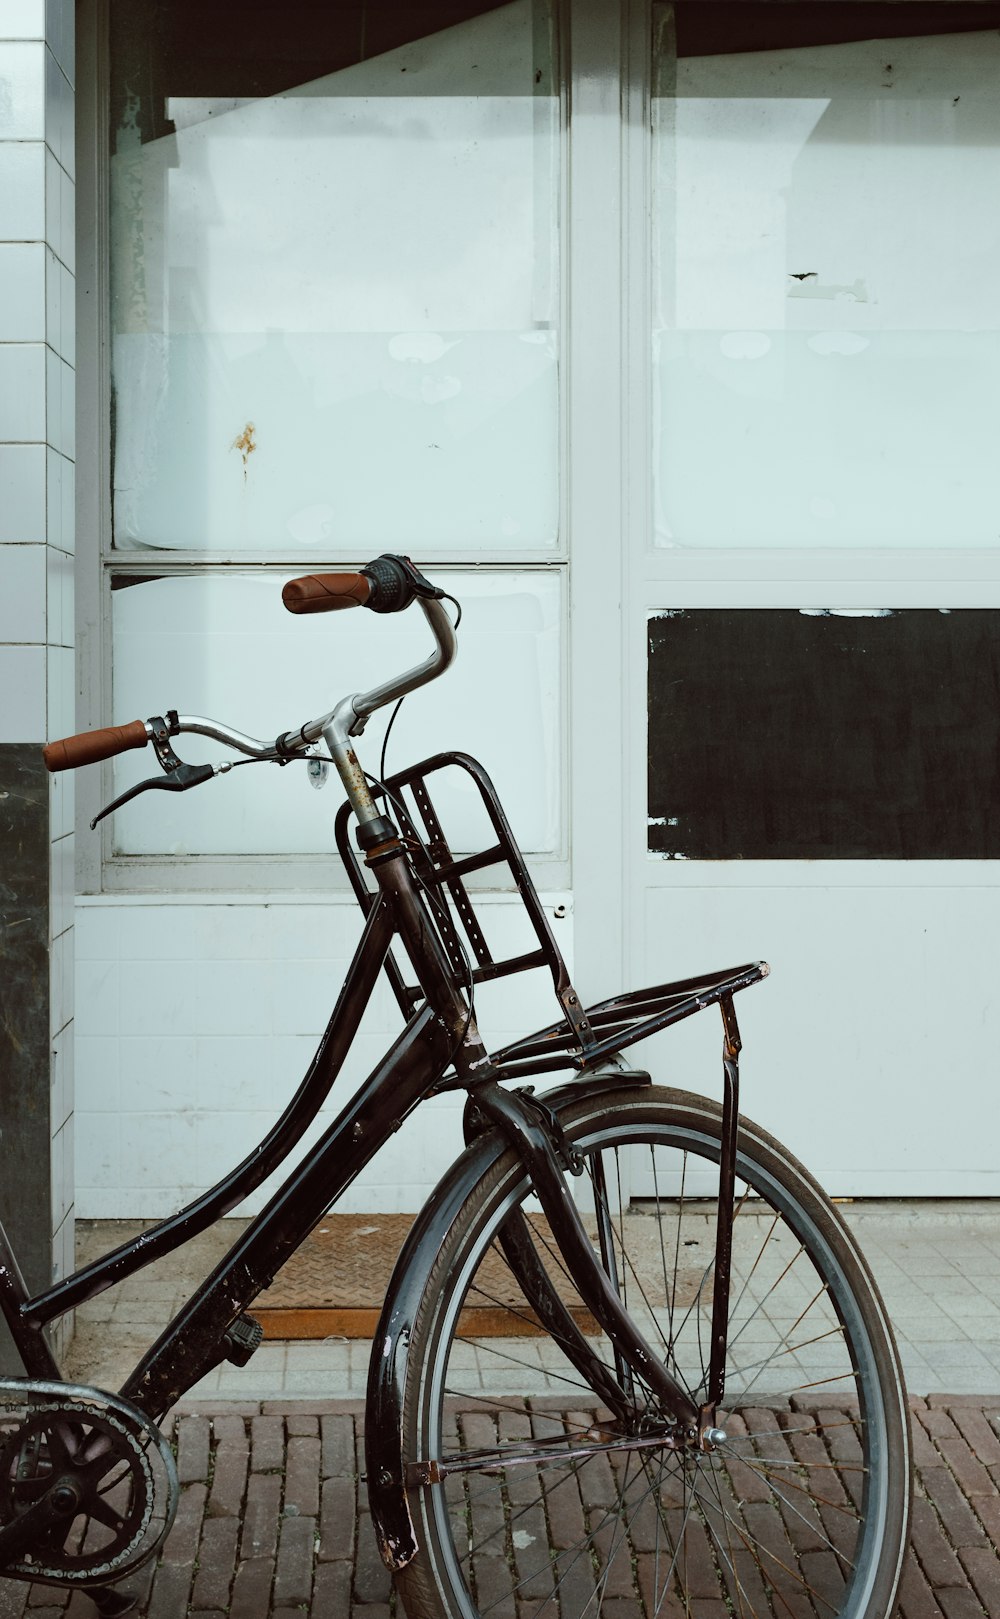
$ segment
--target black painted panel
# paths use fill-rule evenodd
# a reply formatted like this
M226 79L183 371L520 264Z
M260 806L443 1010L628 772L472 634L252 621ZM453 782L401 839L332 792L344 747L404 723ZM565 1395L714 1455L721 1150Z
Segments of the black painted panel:
M857 0L781 0L716 0L711 5L702 0L679 0L674 9L678 56L693 56L820 46L857 40L936 35L996 28L1000 22L1000 7L988 0L884 0L880 3L861 3Z
M1000 612L912 610L877 616L812 615L788 610L708 610L672 612L649 621L649 850L671 857L718 859L915 858L1000 858Z
M4 745L0 747L0 1214L31 1290L37 1290L51 1282L49 958L49 838L48 779L38 746ZM0 1368L18 1372L22 1369L5 1329L0 1330Z

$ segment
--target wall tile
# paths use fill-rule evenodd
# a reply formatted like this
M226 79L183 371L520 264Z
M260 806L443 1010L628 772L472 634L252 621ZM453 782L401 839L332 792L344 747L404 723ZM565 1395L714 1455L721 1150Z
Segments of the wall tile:
M0 139L35 141L45 139L45 64L48 53L44 44L23 42L0 44Z
M54 647L46 648L47 684L47 714L48 738L55 739L73 734L77 728L75 721L75 657L72 648Z
M187 1025L195 1034L225 1034L230 1033L270 1035L273 1027L273 969L269 963L253 961L213 961L197 963L197 983L193 1003L187 1007Z
M119 953L120 921L131 907L105 903L93 904L84 899L77 902L75 921L77 932L77 962L79 968L84 963L95 961L106 962L116 959Z
M63 263L55 261L59 280L61 348L60 353L70 366L75 366L76 332L76 289L75 276Z
M122 1116L120 1128L123 1179L131 1187L168 1188L182 1199L190 1197L198 1183L198 1172L195 1119L193 1115L163 1112Z
M0 553L3 587L0 591L0 643L39 643L45 640L46 555L48 548L43 545L6 545Z
M59 366L60 387L61 443L62 452L71 460L75 460L76 448L76 375L72 365L60 361Z
M59 204L60 212L60 237L59 256L71 272L75 274L75 182L60 168Z
M71 927L53 940L50 946L50 1035L54 1036L66 1027L72 1019L74 1006L74 945L73 932Z
M74 519L73 504L75 484L75 468L73 462L48 446L45 451L46 485L47 538L49 545L71 556L74 550Z
M44 543L46 536L46 487L45 450L42 444L9 445L0 443L0 543L29 544Z
M50 939L56 939L73 925L75 893L75 837L72 831L65 836L54 841L51 846L50 873Z
M87 1113L78 1106L75 1124L75 1155L76 1161L77 1211L80 1216L96 1202L87 1196L89 1188L116 1187L121 1185L121 1155L120 1122L118 1116L112 1113ZM117 1197L109 1201L120 1210L123 1199ZM139 1177L130 1172L130 1184L139 1184ZM105 1217L103 1209L93 1217Z
M71 366L67 365L51 348L45 350L46 422L45 436L51 447L72 460L75 450L75 374Z
M0 646L0 743L43 743L46 738L46 649L34 646Z
M46 327L45 247L42 243L8 242L0 244L0 342L26 343L46 341Z
M53 1053L50 1119L50 1127L53 1132L62 1126L73 1111L74 1096L75 1041L72 1021L52 1040Z
M46 151L43 142L0 142L0 240L24 242L42 240L46 235L45 167Z
M51 1199L53 1231L61 1225L74 1201L74 1119L72 1114L54 1135L51 1144Z
M185 1033L171 1034L160 1018L154 991L145 1001L146 1029L141 1036L122 1036L119 1042L119 1093L122 1112L136 1115L173 1111L178 1113L193 1110L197 1101L196 1065L196 1039Z
M46 349L43 344L0 344L0 443L43 442L46 435L45 393L46 379ZM2 97L2 80L0 80L0 97Z
M79 960L77 964L75 1008L76 1033L81 1043L78 1053L78 1084L81 1096L90 1071L83 1063L83 1040L92 1037L117 1039L119 1031L119 974L118 963L112 960Z
M50 645L72 648L75 643L74 598L74 567L72 557L63 551L47 545L46 550L47 599L46 638Z
M191 1032L191 1017L197 993L201 963L173 961L158 964L152 973L147 965L130 961L126 957L118 965L120 1033L124 1036L145 1036L152 1025L162 1029L174 1027Z
M74 1018L77 1074L75 1088L75 1110L82 1115L111 1113L116 1116L121 1112L120 1079L121 1042L117 1037L80 1034L80 1018ZM83 976L78 964L77 980L79 984Z
M74 832L75 791L73 771L53 773L49 778L49 801L50 835L53 840L61 839Z
M47 144L71 178L75 175L74 95L71 86L51 50L45 50L45 127Z
M75 20L73 0L45 0L45 36L54 57L62 69L70 85L75 84Z
M63 1220L56 1230L53 1240L53 1281L58 1281L72 1274L75 1269L75 1205L71 1204ZM65 1332L68 1338L72 1331L72 1312L68 1319L68 1327L64 1319L56 1327L57 1339L60 1332ZM57 1355L60 1359L68 1346L65 1337L60 1347L57 1347Z
M0 12L0 40L28 39L33 40L44 40L46 33L46 9L45 0L5 0Z

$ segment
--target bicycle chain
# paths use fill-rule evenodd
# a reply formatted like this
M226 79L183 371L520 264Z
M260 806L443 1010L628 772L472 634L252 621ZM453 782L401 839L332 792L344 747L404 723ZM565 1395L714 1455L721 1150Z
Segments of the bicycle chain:
M27 1379L0 1378L0 1574L6 1577L85 1588L107 1584L133 1572L155 1554L173 1523L179 1491L174 1457L158 1428L140 1411L119 1396L83 1386ZM23 1546L25 1525L18 1522L33 1510L40 1521ZM61 1492L69 1507L57 1506Z

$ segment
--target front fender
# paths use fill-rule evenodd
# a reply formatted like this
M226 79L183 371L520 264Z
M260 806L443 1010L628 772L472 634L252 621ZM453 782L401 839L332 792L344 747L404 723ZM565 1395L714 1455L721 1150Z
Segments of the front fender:
M365 1422L365 1447L368 1494L377 1541L382 1559L391 1571L404 1568L417 1553L418 1546L403 1476L403 1402L410 1340L416 1312L446 1235L478 1181L507 1147L498 1131L490 1130L473 1141L446 1173L415 1220L394 1268L374 1339L369 1370ZM649 1084L649 1075L615 1069L544 1092L542 1098L557 1114L569 1104L635 1083Z

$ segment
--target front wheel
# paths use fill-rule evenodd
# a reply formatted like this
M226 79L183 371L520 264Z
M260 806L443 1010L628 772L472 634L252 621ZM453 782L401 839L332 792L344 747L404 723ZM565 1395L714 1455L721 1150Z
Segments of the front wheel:
M419 1553L396 1578L410 1619L597 1619L648 1619L685 1614L762 1619L888 1619L899 1583L909 1517L909 1437L904 1382L883 1304L850 1234L809 1173L764 1130L740 1120L725 1401L716 1423L725 1435L711 1452L677 1445L649 1390L633 1383L634 1421L612 1423L557 1342L540 1333L497 1239L506 1218L521 1209L543 1262L592 1345L613 1369L614 1353L577 1297L514 1153L502 1150L476 1183L430 1272L413 1325L404 1402L403 1463L438 1463L409 1494ZM599 1211L606 1211L619 1290L646 1337L697 1405L706 1399L722 1110L704 1097L652 1087L584 1098L563 1108L561 1119L586 1168L572 1184L596 1244Z

